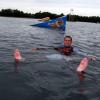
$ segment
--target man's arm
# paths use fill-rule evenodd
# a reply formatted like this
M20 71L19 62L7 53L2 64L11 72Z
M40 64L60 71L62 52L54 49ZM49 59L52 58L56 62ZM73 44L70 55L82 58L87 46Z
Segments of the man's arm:
M38 50L48 50L53 49L58 51L62 53L63 53L63 51L62 47L53 47L49 48L32 48L32 51L35 52Z
M74 52L82 56L87 56L87 54L83 52L79 49L76 47L74 47L73 50Z
M33 53L34 52L38 50L50 50L48 49L60 50L59 47L52 47L50 48L32 48Z
M91 60L96 60L96 56L90 55L81 51L81 50L76 47L73 48L75 49L73 49L75 53L76 53L84 57L86 57Z

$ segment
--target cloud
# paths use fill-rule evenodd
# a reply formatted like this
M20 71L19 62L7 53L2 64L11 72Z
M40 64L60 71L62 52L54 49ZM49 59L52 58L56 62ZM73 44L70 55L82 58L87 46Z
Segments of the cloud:
M100 1L98 0L93 1L95 0L0 0L0 5L1 9L4 8L18 9L21 10L29 12L33 12L33 10L36 12L41 10L42 11L47 11L56 13L60 14L61 13L65 13L65 14L70 12L70 9L73 8L75 13L79 14L83 14L82 15L86 13L87 11L89 16L90 13L90 15L93 14L98 14L99 16L99 10L97 9L100 9ZM92 12L94 13L91 13Z

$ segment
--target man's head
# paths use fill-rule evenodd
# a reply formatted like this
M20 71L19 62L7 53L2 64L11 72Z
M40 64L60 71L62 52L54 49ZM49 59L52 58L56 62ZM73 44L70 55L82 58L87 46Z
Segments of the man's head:
M70 36L65 36L64 39L64 45L67 46L71 46L72 44L72 37Z

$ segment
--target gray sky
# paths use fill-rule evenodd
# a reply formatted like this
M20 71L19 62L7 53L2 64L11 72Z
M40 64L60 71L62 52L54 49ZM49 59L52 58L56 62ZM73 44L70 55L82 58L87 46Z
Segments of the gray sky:
M59 14L63 13L66 14L70 13L70 9L71 9L75 10L73 12L73 14L76 14L86 16L100 16L100 0L0 0L0 9L10 8L13 9L18 9L23 11L26 12L36 13L36 12L41 10L42 12L44 11L48 11L54 13Z

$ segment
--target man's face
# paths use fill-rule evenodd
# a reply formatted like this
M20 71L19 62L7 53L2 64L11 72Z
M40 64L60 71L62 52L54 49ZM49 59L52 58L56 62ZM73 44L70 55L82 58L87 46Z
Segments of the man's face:
M64 40L64 45L67 46L71 46L72 42L71 38L66 37Z

